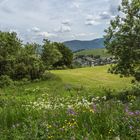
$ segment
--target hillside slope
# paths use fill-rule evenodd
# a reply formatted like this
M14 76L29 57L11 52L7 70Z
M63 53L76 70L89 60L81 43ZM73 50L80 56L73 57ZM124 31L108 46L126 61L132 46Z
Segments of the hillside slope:
M61 70L55 70L51 72L53 73L60 77L65 84L80 85L85 87L94 89L94 91L98 90L99 92L101 89L101 87L109 88L111 89L115 89L119 90L125 88L125 87L129 87L131 84L131 78L121 78L117 75L114 75L107 72L109 67L109 65L105 65L107 66L101 66L93 67L81 68L77 69Z
M97 49L93 49L83 50L73 53L76 55L74 56L86 55L84 56L88 55L92 55L97 56L98 55L102 57L108 57L112 55L108 54L106 49L104 48L99 48Z
M83 41L77 40L67 41L63 43L73 51L75 51L85 49L91 49L100 48L104 48L104 39L103 38L100 38L96 39L88 41Z

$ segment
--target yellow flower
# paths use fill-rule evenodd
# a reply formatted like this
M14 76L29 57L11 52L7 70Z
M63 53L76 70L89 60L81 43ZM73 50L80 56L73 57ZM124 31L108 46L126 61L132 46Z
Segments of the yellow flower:
M94 113L94 110L92 109L88 110L93 113Z
M48 136L48 140L49 139L53 138L53 136Z
M46 127L50 128L53 126L49 125Z

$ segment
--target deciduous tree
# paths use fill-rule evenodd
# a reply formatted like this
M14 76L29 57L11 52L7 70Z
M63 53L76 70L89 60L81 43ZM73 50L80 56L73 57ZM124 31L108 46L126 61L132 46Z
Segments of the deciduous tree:
M105 45L109 53L110 53L115 56L116 61L117 59L117 64L111 66L113 67L109 70L113 73L121 74L123 76L134 76L136 80L140 81L140 0L122 0L122 4L121 5L118 9L119 9L119 14L115 19L110 22L110 25L108 29L104 31L106 32L105 39Z

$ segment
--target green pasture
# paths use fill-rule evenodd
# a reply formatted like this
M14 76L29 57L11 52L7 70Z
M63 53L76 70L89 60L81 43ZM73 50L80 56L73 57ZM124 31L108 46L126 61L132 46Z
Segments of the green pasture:
M90 49L86 50L83 50L75 53L76 56L83 55L94 55L95 56L100 55L102 57L107 57L111 55L109 54L108 54L106 49Z
M101 87L113 89L119 89L117 90L123 89L130 86L132 78L121 78L119 77L121 76L108 73L108 70L109 66L97 66L99 67L94 67L80 68L76 69L62 70L56 70L51 72L61 78L63 83L67 84L80 85L89 88L96 89L100 90Z

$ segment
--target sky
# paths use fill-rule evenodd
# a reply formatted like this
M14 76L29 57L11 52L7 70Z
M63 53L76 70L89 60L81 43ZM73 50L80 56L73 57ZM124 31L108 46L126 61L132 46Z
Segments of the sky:
M109 21L115 17L118 13L117 8L120 3L120 0L0 0L0 30L2 31L17 32L18 37L25 42L36 42L40 43L44 37L52 41L56 41L61 42L69 40L91 40L96 38L103 37L104 31L109 25Z

